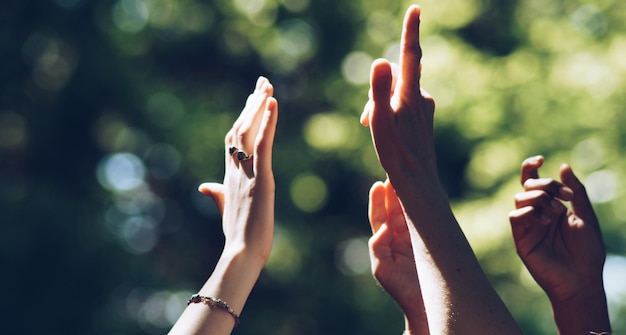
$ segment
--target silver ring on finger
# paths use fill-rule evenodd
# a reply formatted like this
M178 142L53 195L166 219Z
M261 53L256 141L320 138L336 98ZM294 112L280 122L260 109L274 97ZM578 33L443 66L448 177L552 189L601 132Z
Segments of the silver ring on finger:
M230 146L229 149L229 154L232 155L236 155L236 157L239 161L243 161L248 160L252 158L252 155L250 155L241 150L234 146Z

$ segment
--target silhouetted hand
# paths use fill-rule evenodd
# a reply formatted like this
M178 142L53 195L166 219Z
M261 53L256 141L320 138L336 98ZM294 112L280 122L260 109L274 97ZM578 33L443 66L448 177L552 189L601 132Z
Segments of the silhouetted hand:
M400 65L395 65L384 59L378 59L372 64L370 98L361 117L361 123L370 127L373 141L379 159L396 190L403 194L404 179L408 178L421 185L439 187L433 139L434 100L420 86L422 52L419 37L420 11L419 6L411 6L405 17L401 46Z
M539 156L526 159L522 164L521 176L524 192L516 195L515 200L516 209L509 214L514 241L518 254L534 278L547 294L551 301L558 329L561 334L574 334L589 331L610 331L605 293L603 288L602 275L606 253L603 243L598 221L583 185L576 176L569 165L563 164L560 168L560 181L547 178L539 178L538 170L544 162L544 158ZM571 210L564 205L563 201L571 202Z

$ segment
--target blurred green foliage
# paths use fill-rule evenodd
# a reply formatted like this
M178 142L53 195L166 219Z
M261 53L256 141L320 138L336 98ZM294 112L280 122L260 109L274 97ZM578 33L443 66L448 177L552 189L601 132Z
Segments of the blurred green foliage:
M376 57L397 58L402 17L409 2L302 0L66 0L32 1L8 0L0 5L0 250L3 265L0 334L163 334L178 317L186 300L208 277L222 247L220 219L213 204L195 191L201 181L220 181L223 174L223 137L238 114L258 75L271 78L281 107L274 162L277 181L277 230L273 253L248 302L236 334L400 334L403 326L399 309L370 276L366 242L370 233L366 215L367 192L373 181L384 178L371 145L368 131L357 122L367 97L369 65ZM601 221L609 254L606 276L614 333L626 333L626 193L622 191L626 181L626 3L619 0L423 0L422 4L423 86L437 100L436 137L441 178L454 203L454 209L489 278L527 334L554 334L549 303L515 255L506 217L518 187L518 166L526 156L542 154L548 159L542 174L555 177L560 163L569 162L584 179Z

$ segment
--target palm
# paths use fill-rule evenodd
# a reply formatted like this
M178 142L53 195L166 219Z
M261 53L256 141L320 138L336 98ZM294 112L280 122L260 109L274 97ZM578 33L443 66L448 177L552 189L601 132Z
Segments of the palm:
M548 227L542 226L529 227L523 235L519 237L518 244L519 253L530 272L542 288L552 296L563 299L577 291L582 287L589 268L600 267L592 273L601 273L602 262L598 262L598 258L602 259L603 249L598 248L597 234L589 224L585 223L572 212L568 211L559 216L556 222Z
M561 166L561 182L552 179L540 178L537 170L543 163L543 157L529 158L522 165L522 181L525 191L516 196L516 209L509 216L512 225L513 235L518 253L532 275L551 298L563 300L579 292L588 284L600 282L605 254L604 248L598 222L583 186L576 177L568 165ZM571 201L573 210L568 210L560 201Z

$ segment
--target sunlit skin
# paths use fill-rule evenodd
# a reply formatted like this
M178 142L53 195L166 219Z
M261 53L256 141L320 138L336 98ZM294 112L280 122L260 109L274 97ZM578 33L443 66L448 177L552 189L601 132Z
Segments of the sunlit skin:
M569 165L563 164L560 168L560 182L550 178L540 178L538 172L544 161L542 155L526 159L522 164L521 173L521 182L525 191L514 196L516 209L509 214L514 241L518 254L532 275L548 296L551 302L559 334L583 334L587 331L610 331L610 326L604 289L602 275L606 253L603 243L599 223L589 200L584 186L576 176ZM564 200L571 203L571 211L564 204Z
M521 334L520 330L507 309L489 283L451 210L449 200L438 179L433 136L434 100L420 86L422 52L419 39L420 10L419 6L411 6L406 13L402 35L400 59L397 71L389 61L382 59L377 60L372 64L370 100L365 107L361 120L364 125L369 125L374 146L381 164L400 201L410 234L418 276L431 334Z
M410 235L400 203L391 184L388 180L383 183L377 182L372 186L369 196L369 206L368 215L373 234L369 241L369 247L372 273L381 285L396 301L403 311L405 320L405 334L429 334L428 324L415 264Z
M242 112L225 139L226 163L224 183L205 183L199 186L200 192L213 198L223 217L223 229L225 236L224 250L213 272L199 292L200 295L216 297L226 302L237 314L241 313L248 296L269 256L273 242L274 218L275 184L272 169L272 149L278 114L278 103L273 97L273 86L265 77L259 77L255 90L249 97ZM234 318L222 309L199 304L189 304L169 334L230 334L234 326ZM238 161L236 153L231 154L228 149L233 146L253 157L248 160Z

